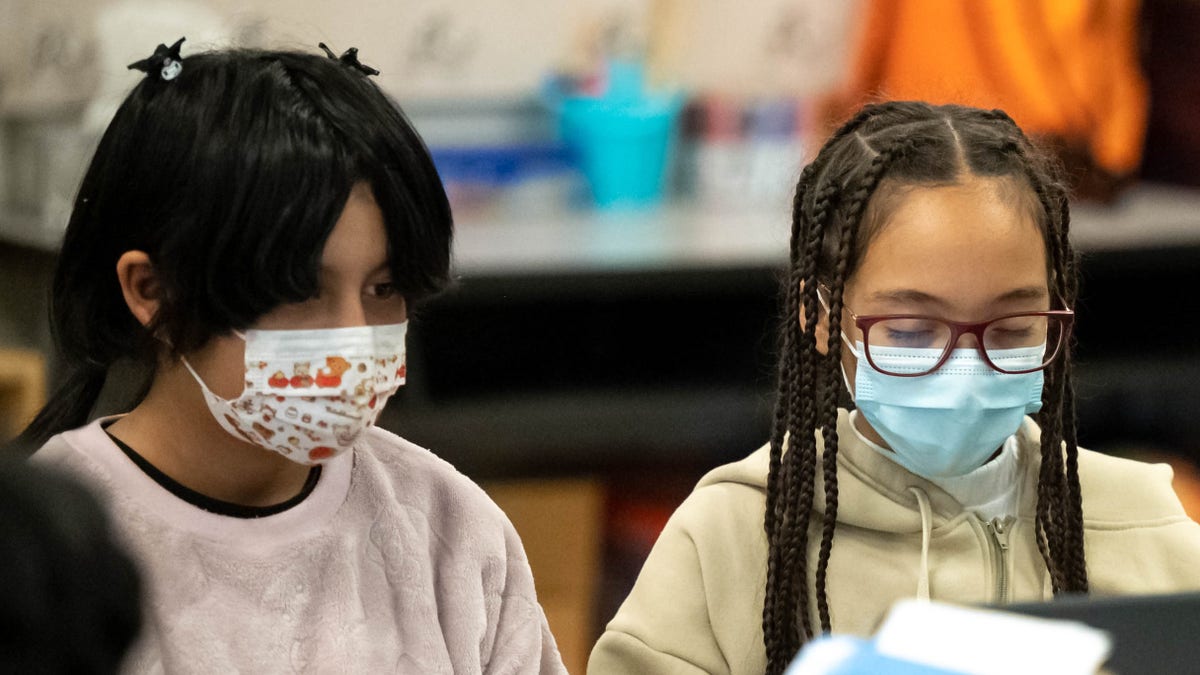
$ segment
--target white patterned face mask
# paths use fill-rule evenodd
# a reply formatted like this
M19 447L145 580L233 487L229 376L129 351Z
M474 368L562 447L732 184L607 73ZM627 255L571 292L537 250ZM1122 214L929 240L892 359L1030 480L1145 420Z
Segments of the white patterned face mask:
M213 393L184 359L184 364L199 384L211 412L219 424L234 437L276 452L296 462L308 465L323 463L349 449L378 416L388 398L406 381L405 323L385 325L313 330L252 330L245 332L245 383L243 392L236 399L225 399Z

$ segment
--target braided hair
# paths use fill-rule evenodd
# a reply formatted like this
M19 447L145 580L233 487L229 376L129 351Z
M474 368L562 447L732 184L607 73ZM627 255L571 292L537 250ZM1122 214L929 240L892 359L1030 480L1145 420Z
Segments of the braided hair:
M920 102L888 102L867 106L835 132L801 174L794 197L789 268L783 279L778 394L771 436L765 523L769 555L762 625L769 673L781 673L802 645L817 634L832 631L826 579L838 511L837 452L837 396L841 389L841 325L844 288L871 240L883 225L889 201L903 186L952 184L965 175L1010 179L1018 187L1019 199L1033 214L1046 244L1051 296L1071 308L1077 294L1076 261L1068 239L1069 218L1067 195L1057 165L1041 154L1006 113L953 105L935 106ZM1068 345L1065 352L1047 368L1040 413L1042 459L1037 489L1036 538L1056 593L1087 591L1073 396ZM828 335L823 350L817 345L818 285L828 288ZM824 492L824 513L814 511L818 457ZM820 536L815 563L810 560L810 537Z

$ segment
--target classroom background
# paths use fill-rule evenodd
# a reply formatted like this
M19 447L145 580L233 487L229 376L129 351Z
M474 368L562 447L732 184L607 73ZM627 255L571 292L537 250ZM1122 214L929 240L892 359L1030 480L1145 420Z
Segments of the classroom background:
M56 369L46 307L55 254L84 165L117 103L139 77L124 66L185 35L184 56L212 45L360 49L360 60L382 71L376 81L401 104L431 148L455 210L457 286L419 309L410 330L408 384L390 403L380 424L436 452L486 487L518 526L529 552L539 592L569 669L581 673L588 649L626 593L666 518L706 470L748 454L766 440L772 407L777 274L786 263L791 191L802 164L838 119L870 97L922 98L1004 108L1057 151L1074 180L1073 238L1083 257L1077 336L1080 443L1088 448L1174 464L1177 490L1200 518L1200 325L1195 294L1200 278L1200 4L1191 0L743 0L474 0L470 2L273 0L0 0L0 441L16 433L53 390ZM111 377L96 413L119 411L137 385L126 377Z

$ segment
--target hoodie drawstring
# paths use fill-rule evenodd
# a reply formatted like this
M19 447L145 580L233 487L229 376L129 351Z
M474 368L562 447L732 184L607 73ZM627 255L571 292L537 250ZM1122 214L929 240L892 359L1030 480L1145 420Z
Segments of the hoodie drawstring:
M929 586L929 567L928 560L932 526L932 511L928 496L922 489L915 487L908 487L909 492L913 493L916 498L921 518L922 530L922 541L920 565L918 578L917 595L918 600L930 601Z

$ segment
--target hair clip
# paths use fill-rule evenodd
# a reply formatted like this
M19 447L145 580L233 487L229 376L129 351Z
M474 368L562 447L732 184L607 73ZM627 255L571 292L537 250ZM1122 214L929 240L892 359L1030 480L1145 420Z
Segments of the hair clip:
M182 37L169 48L164 44L159 44L151 56L129 65L128 69L136 69L144 72L149 76L153 76L157 71L160 81L173 81L182 71L182 60L180 54L180 48L186 38Z
M359 61L358 56L358 49L355 47L348 48L340 57L336 56L333 52L325 43L321 42L319 46L326 54L331 59L336 60L347 66L352 67L368 76L378 75L380 71L364 64Z

